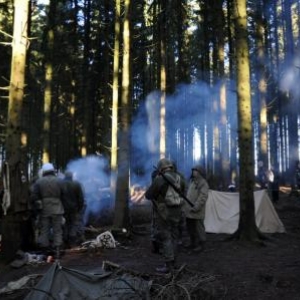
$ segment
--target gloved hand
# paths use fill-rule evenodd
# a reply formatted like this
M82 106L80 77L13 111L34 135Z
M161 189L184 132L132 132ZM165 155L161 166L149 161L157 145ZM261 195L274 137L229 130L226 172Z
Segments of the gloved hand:
M198 210L194 207L193 206L190 210L191 213L196 213Z

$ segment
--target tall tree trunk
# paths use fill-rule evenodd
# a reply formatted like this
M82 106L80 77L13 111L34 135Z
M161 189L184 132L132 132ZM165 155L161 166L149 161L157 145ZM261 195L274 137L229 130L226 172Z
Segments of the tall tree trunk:
M84 27L84 46L83 69L83 75L82 79L84 88L82 103L83 113L82 135L81 138L81 155L86 156L90 151L89 136L89 132L91 125L91 118L92 114L91 107L92 106L90 92L90 84L91 86L90 77L86 75L90 73L90 57L89 59L90 51L90 45L91 23L91 0L84 0L85 13L84 18L85 22Z
M159 33L160 39L159 37L160 49L160 63L159 67L160 73L160 77L159 75L160 81L159 80L161 96L160 99L160 137L159 150L160 158L165 157L166 153L166 123L165 125L166 119L166 91L167 87L166 68L166 30L165 26L166 22L166 4L164 0L160 1L161 7L160 12L159 25Z
M178 64L177 71L178 83L184 83L188 84L191 82L190 73L190 64L189 59L190 55L189 50L190 39L188 29L188 21L187 1L178 0L176 1L178 16L177 34L178 36ZM187 139L189 132L193 132L194 127L190 128L183 125L179 128L179 138L180 140L179 145L180 147L177 152L177 160L183 168L183 164L186 160L185 157L192 157L193 147L184 147L187 143ZM182 107L178 110L182 110L183 108L188 106L189 96L187 92L185 92L184 99L182 99ZM181 111L177 111L177 118L180 118ZM175 142L178 141L174 138Z
M2 242L1 257L6 261L11 260L21 245L21 231L24 220L29 217L26 214L28 202L27 170L24 151L27 144L27 137L23 130L21 117L22 113L25 83L25 76L26 58L28 42L27 37L29 4L29 0L14 0L14 17L12 49L11 71L9 95L8 116L6 144L6 160L4 176L7 184L3 201L7 204L4 211L5 215L2 222Z
M112 71L111 70L112 63L111 54L111 40L112 42L111 34L112 28L110 19L111 17L111 0L104 0L104 10L105 14L104 16L105 20L105 24L103 30L103 34L104 38L107 42L103 44L102 56L105 63L102 68L103 69L102 84L101 83L102 88L101 88L103 96L101 96L101 109L99 112L102 116L100 121L96 116L95 120L95 124L98 129L95 133L100 132L98 133L99 139L91 138L95 140L94 151L100 149L101 153L109 155L110 154L107 150L110 145L110 142L108 142L106 133L111 130L111 114L112 104L111 85L110 83Z
M124 0L124 14L123 37L123 49L122 72L122 88L120 114L119 146L118 161L118 170L116 192L114 224L115 227L119 228L123 227L128 228L129 224L129 173L130 151L130 135L129 131L130 121L131 93L131 65L130 57L131 40L130 31L131 21L131 0Z
M53 92L52 88L53 82L53 53L54 49L55 29L56 2L57 1L51 0L50 3L48 17L48 28L46 38L46 43L45 66L45 80L44 103L44 109L43 138L43 155L42 159L43 163L50 161L50 142L51 134L50 136L51 118L52 96Z
M256 22L256 30L257 56L257 67L258 73L257 77L258 85L258 91L257 93L258 97L258 101L259 125L259 145L258 149L259 155L259 161L263 162L264 166L268 166L268 153L267 130L267 83L265 65L265 59L266 61L265 52L265 43L264 39L265 35L264 32L265 30L262 17L262 5L261 1L258 1L257 6L257 11L255 20Z
M229 157L228 139L227 126L228 121L227 118L227 106L228 108L227 99L227 90L225 74L225 43L224 38L225 34L224 30L225 26L225 19L223 7L223 0L215 1L216 8L215 6L216 16L218 20L216 27L218 28L216 33L217 39L216 38L217 58L217 73L220 81L219 90L219 102L220 111L219 115L220 117L219 121L220 133L220 168L223 175L222 177L223 181L222 185L225 189L230 182L230 178L229 165L230 164Z
M232 15L233 9L233 0L227 0L227 20L228 28L227 32L228 40L228 47L229 71L228 75L230 79L235 77L235 63L234 56L235 58L234 39L234 27L233 22L231 22ZM237 139L237 132L230 130L230 139L231 143L230 150L230 176L231 182L236 183L236 179L238 171L237 168L238 163L237 162L237 147L236 143ZM237 105L234 103L229 103L234 101L232 101L232 97L228 97L228 107L234 107ZM229 83L228 91L233 90L233 83ZM231 119L231 124L235 124L234 119Z
M289 166L289 172L290 176L293 176L295 161L299 160L298 159L299 154L298 143L299 138L298 131L298 127L299 101L298 97L294 95L292 91L287 91L287 97L291 102L294 109L288 111L288 119L289 151L288 156L290 161L288 162ZM282 11L284 23L284 32L285 30L284 39L284 57L288 73L291 69L295 69L298 67L294 65L294 54L295 54L293 33L292 16L291 8L292 2L291 0L282 0Z
M238 229L233 236L237 236L241 239L253 241L257 239L259 235L255 220L254 193L253 195L254 181L253 148L252 119L250 84L250 76L249 57L247 23L246 0L234 0L234 19L235 29L236 51L237 73L237 91L238 113L238 133L240 160L240 178L239 182L240 190L240 216Z
M114 36L113 67L112 90L113 88L112 103L112 126L111 149L111 186L112 190L115 190L115 186L117 167L117 153L118 153L117 149L118 145L117 141L118 125L118 118L119 96L119 70L120 48L120 18L121 4L120 0L115 0L115 31Z

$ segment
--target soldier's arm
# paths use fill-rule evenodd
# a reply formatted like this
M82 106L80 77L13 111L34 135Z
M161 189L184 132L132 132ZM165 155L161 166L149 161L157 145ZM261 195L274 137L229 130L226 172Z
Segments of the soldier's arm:
M198 192L199 190L199 193L197 199L194 204L193 210L195 211L199 211L204 207L206 202L208 198L209 187L207 183L204 181L203 181L200 186Z

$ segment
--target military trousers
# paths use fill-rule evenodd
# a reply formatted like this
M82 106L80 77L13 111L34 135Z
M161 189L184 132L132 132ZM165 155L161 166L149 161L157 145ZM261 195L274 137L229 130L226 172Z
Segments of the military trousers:
M39 245L44 248L48 248L49 246L58 247L62 245L63 237L63 228L62 230L63 215L61 214L55 214L51 215L41 215L40 220L40 226L41 226L39 239L38 240ZM51 243L52 240L52 245Z
M167 218L163 218L158 215L157 220L156 218L157 224L157 229L159 240L160 240L162 249L161 249L163 257L166 262L174 261L176 258L177 248L179 233L179 224L181 219L182 213L180 206L166 207L167 214Z
M196 219L186 218L186 226L188 234L189 234L190 240L191 245L195 246L205 243L206 239L206 234L204 224L204 220L202 219Z

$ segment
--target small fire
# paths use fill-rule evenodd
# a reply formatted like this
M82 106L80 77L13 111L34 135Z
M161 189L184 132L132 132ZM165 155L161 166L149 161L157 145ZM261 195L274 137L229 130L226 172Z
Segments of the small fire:
M143 204L146 200L145 195L146 189L143 187L139 185L132 185L130 189L130 200L135 204Z

